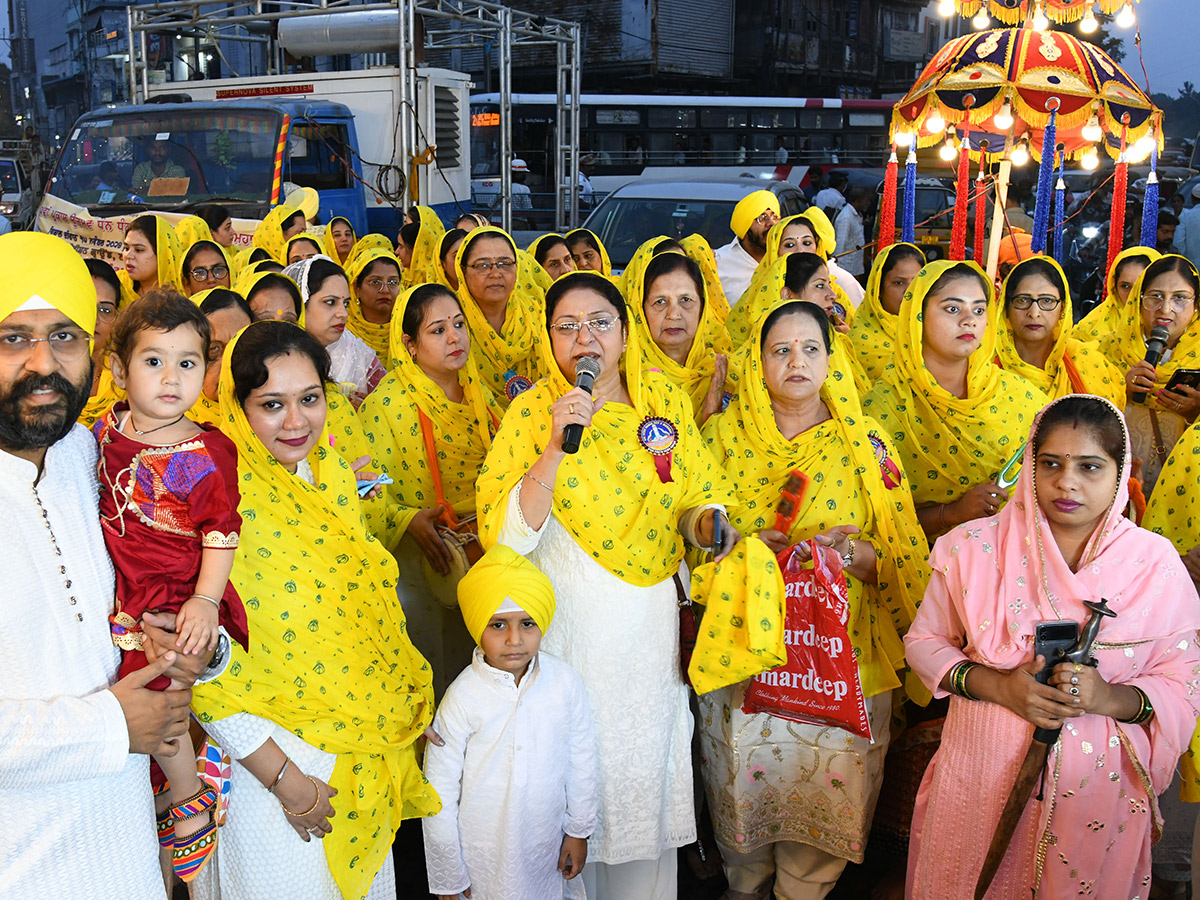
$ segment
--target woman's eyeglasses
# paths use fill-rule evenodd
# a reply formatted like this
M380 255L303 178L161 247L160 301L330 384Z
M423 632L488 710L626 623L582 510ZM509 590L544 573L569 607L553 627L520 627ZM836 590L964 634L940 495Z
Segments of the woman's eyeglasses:
M468 264L468 268L478 272L487 273L494 267L502 273L514 267L517 262L513 259L499 259L501 260L485 261Z
M191 269L189 273L189 279L193 282L205 282L210 279L217 281L224 279L229 273L229 268L224 265L216 265L208 268L200 267Z
M374 290L378 292L385 290L392 292L398 291L401 281L395 278L384 279L380 277L373 277L365 280L365 284Z
M1035 297L1031 295L1022 294L1011 297L1011 307L1021 310L1028 310L1035 302L1042 311L1052 311L1058 307L1062 302L1062 298L1051 296L1045 296Z
M1165 293L1155 291L1143 294L1142 306L1149 311L1158 311L1164 308L1168 303L1172 311L1179 313L1187 312L1195 302L1194 295L1183 293L1174 294L1168 297Z
M601 334L610 331L619 320L619 317L600 317L586 321L569 321L549 324L549 328L555 333L561 336L578 335L585 326L592 334Z

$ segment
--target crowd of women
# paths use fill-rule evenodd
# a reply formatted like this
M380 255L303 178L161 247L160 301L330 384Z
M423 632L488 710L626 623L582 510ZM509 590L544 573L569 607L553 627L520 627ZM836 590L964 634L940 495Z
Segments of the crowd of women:
M400 820L435 813L439 799L420 774L418 746L446 685L470 662L474 644L453 604L454 584L485 546L507 544L550 577L558 607L541 647L579 672L593 716L600 810L582 879L591 898L675 898L677 849L697 841L697 820L709 817L733 900L823 898L872 840L895 851L908 897L970 898L1035 726L1063 728L986 897L1147 897L1164 792L1200 799L1189 746L1199 712L1200 548L1200 393L1174 374L1200 368L1199 275L1188 260L1135 246L1112 265L1105 301L1078 322L1061 267L1045 256L1016 261L999 284L972 262L927 262L918 246L898 243L877 253L857 309L833 260L832 228L818 209L776 222L746 295L726 298L705 238L647 240L618 278L594 233L544 234L525 251L504 231L468 215L447 231L430 209L415 206L398 237L360 236L340 217L313 235L298 209L275 207L239 252L226 210L213 206L174 225L148 214L128 225L124 272L90 260L99 308L88 426L123 396L106 353L112 323L135 297L171 287L196 303L211 332L203 392L190 417L221 429L237 448L242 534L231 579L247 609L249 640L220 679L196 688L193 709L210 740L232 759L232 801L208 877L233 898L396 896L388 848ZM873 737L744 710L744 682L696 696L681 671L681 614L692 568L751 540L778 552L809 539L797 553L840 558L849 604L846 623ZM1089 618L1086 602L1104 599L1116 616L1101 623L1091 665L1060 665L1039 682L1038 623ZM776 530L781 492L797 470L809 483L787 531ZM314 783L318 803L298 817L274 793ZM1151 331L1166 335L1157 365L1145 361ZM596 372L590 392L574 385L581 363ZM355 483L385 476L361 501Z

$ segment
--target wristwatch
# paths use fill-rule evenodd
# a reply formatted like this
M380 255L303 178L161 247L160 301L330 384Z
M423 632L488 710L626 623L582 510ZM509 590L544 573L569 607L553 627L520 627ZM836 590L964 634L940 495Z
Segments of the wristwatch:
M230 638L224 627L219 627L218 645L209 663L201 674L196 680L195 684L204 684L214 680L223 674L229 662L231 643Z

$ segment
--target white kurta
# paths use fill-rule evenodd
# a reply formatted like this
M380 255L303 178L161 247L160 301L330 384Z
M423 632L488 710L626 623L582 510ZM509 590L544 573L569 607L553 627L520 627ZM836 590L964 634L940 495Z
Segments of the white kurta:
M114 577L99 525L96 443L86 429L79 425L47 452L40 482L34 464L0 451L0 516L4 523L4 586L0 591L10 635L0 656L0 804L4 822L0 832L0 896L7 898L86 897L92 900L163 898L164 888L158 865L148 756L130 754L127 726L117 698L107 689L116 678L120 653L112 644L108 618L114 608Z
M596 732L600 803L599 823L589 843L588 861L617 864L638 860L656 860L666 851L690 843L696 839L691 758L692 719L688 704L688 690L679 672L679 613L673 579L645 588L626 583L601 566L551 514L538 532L531 529L512 511L518 508L519 487L512 492L500 541L533 561L552 581L557 601L556 615L542 641L542 649L566 661L579 673L587 691Z
M743 247L736 236L730 243L717 248L714 252L718 274L723 290L731 306L736 305L750 285L758 263Z
M445 746L427 745L424 772L442 800L442 812L422 821L431 894L457 894L470 887L472 900L556 900L585 897L579 876L567 882L556 869L564 835L588 838L598 821L595 741L585 689L579 675L559 659L540 652L518 686L513 675L489 666L478 648L472 661L449 688L434 720L434 730L444 739Z

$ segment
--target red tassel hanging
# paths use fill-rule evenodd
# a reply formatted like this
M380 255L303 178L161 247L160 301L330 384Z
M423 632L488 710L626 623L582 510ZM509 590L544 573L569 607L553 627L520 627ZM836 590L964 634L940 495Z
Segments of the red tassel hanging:
M1126 114L1122 130L1120 152L1115 171L1109 237L1108 254L1105 273L1109 273L1115 260L1123 248L1126 205L1128 181L1128 165L1126 157L1126 142L1128 114Z
M986 162L986 154L981 152L980 166L975 184L976 192L975 201L974 252L974 261L981 266L984 264L984 250L985 242L987 182L985 178Z
M961 261L965 259L965 249L968 213L969 169L969 132L964 130L964 135L960 149L956 185L956 196L949 254L949 259L953 261Z
M894 144L886 168L883 194L880 213L879 241L876 250L877 253L895 242L895 229L897 194L898 166L898 160Z

